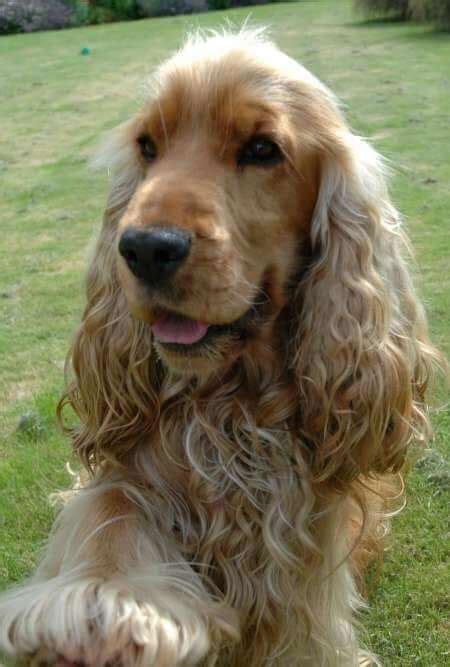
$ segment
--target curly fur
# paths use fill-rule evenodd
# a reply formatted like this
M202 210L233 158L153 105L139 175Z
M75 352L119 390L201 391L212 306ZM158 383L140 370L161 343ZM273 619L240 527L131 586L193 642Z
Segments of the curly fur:
M367 143L350 132L331 92L308 72L275 48L260 31L194 37L154 75L150 100L134 119L120 128L101 156L112 170L112 184L100 236L92 256L87 279L87 305L68 360L74 374L60 409L68 402L79 416L79 426L71 432L73 445L92 479L70 493L50 538L44 559L30 584L0 599L0 647L6 654L54 664L61 657L91 665L208 665L235 666L350 665L378 663L375 657L360 648L354 615L363 604L356 582L387 526L388 499L396 500L395 475L402 469L410 442L427 440L429 430L424 395L437 353L429 343L423 310L415 295L403 255L405 244L399 216L388 199L383 161ZM201 240L193 267L199 278L186 300L187 316L230 322L258 293L265 301L244 342L231 339L205 351L201 363L186 357L183 368L155 346L138 290L117 259L117 238L125 226L145 217L156 196L164 213L193 227ZM208 157L202 120L224 127L223 146L233 133L230 117L244 119L240 93L251 93L269 118L287 161L275 180L265 175L224 176ZM169 167L149 178L136 153L136 134L153 114L158 120ZM215 300L208 293L212 265L219 268L227 290L216 284ZM176 144L188 125L190 142ZM255 231L255 219L263 227L267 242ZM185 169L174 187L173 173Z

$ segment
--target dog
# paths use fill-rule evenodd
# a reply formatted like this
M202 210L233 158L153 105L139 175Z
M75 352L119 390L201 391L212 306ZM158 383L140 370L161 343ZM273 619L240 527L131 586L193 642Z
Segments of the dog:
M79 420L71 432L73 447L89 477L67 494L40 564L29 583L0 597L0 651L24 664L96 667L171 667L181 665L236 667L380 664L358 637L355 615L364 603L359 582L387 527L390 502L411 441L426 440L430 433L424 395L438 353L429 342L424 311L413 290L405 257L400 217L389 199L383 160L368 143L351 132L334 95L316 77L273 45L263 30L197 34L155 72L147 101L139 112L112 135L99 160L111 170L111 186L99 239L91 258L86 281L87 304L68 358L73 375L58 411L70 404Z

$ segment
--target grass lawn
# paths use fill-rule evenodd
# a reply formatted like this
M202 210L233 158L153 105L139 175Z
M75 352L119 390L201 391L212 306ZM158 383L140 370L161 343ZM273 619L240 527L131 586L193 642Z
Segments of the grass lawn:
M138 107L142 82L150 68L177 46L189 26L218 26L228 19L240 24L251 11L252 21L271 25L277 42L327 83L346 104L351 125L390 159L395 171L392 187L394 201L406 217L417 255L417 284L427 306L434 340L449 354L450 288L450 189L450 37L423 26L381 22L365 23L351 13L349 1L315 0L200 15L99 26L67 31L5 37L0 38L0 216L1 224L0 263L0 588L21 579L32 568L53 516L46 496L70 481L64 465L69 456L68 448L54 426L54 407L62 385L64 355L81 308L81 282L87 246L99 222L106 193L106 175L89 173L86 163L102 133L122 121ZM364 619L368 643L383 659L385 665L438 667L450 664L447 595L450 585L444 538L448 507L450 413L442 410L434 416L435 450L408 477L408 507L393 525L393 548L387 552L384 567L370 594L371 608ZM444 389L439 390L436 402L444 403ZM84 45L91 49L86 57L79 53ZM21 416L22 429L15 431Z

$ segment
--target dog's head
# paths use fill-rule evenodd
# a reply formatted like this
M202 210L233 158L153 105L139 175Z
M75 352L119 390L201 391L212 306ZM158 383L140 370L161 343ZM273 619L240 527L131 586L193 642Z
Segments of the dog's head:
M82 400L75 401L84 420L89 420L97 438L121 413L129 425L120 432L126 441L136 410L150 423L154 394L148 362L154 348L168 371L199 376L224 373L243 355L253 351L256 364L263 345L273 350L274 368L281 368L272 383L290 386L289 401L279 412L316 451L317 471L326 478L338 469L350 476L364 470L399 467L413 427L420 431L426 420L420 406L433 352L427 345L424 318L412 290L402 255L398 216L387 195L382 164L376 152L350 131L331 92L304 68L279 51L259 33L243 32L192 40L156 72L150 100L135 117L120 129L103 154L114 173L104 223L88 277L88 307L75 344L73 358Z
M182 372L202 372L231 363L253 337L263 330L262 324L275 318L288 299L287 286L298 272L305 252L309 254L311 221L319 190L321 142L343 125L331 95L310 73L254 34L249 45L243 35L192 41L157 72L150 101L121 131L108 150L114 161L119 156L111 200L115 211L120 196L120 215L111 216L116 229L117 271L131 314L152 326L157 351L168 366ZM123 188L123 172L134 175L133 187Z

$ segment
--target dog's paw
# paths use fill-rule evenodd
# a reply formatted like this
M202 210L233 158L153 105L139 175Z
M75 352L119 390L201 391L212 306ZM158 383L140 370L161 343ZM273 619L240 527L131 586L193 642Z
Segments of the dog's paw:
M178 665L195 665L206 655L209 645L208 634L205 622L198 614L173 597L167 606L138 600L120 580L107 582L95 579L62 583L56 579L28 586L0 600L0 652L33 666L78 665L85 667L174 667Z

